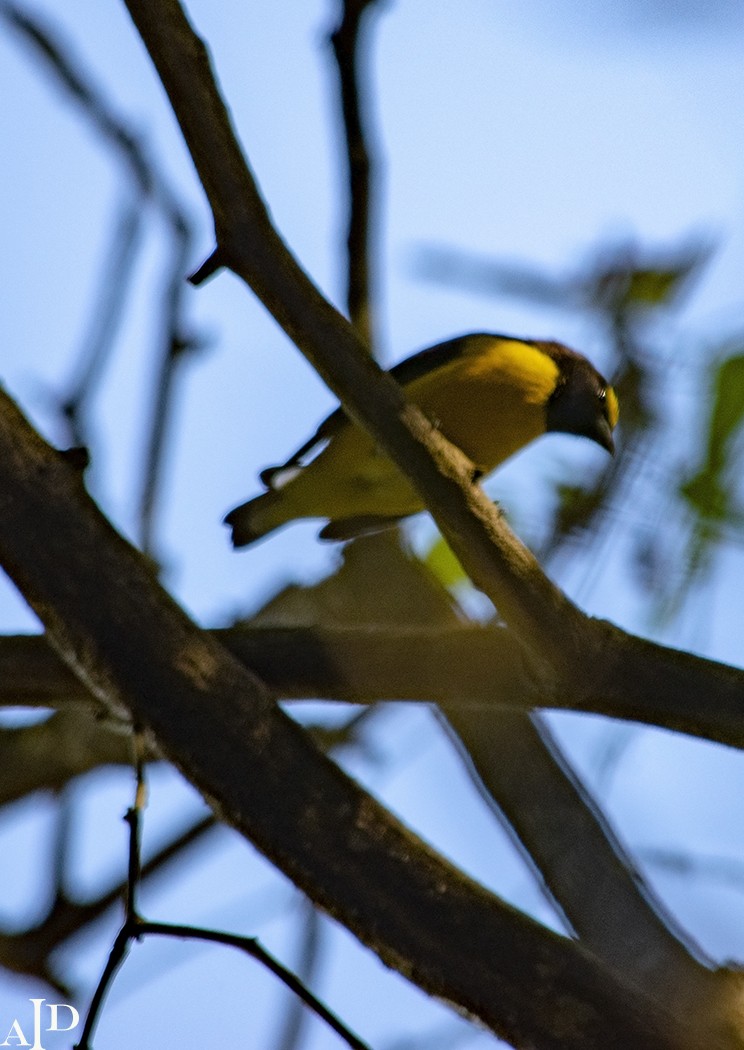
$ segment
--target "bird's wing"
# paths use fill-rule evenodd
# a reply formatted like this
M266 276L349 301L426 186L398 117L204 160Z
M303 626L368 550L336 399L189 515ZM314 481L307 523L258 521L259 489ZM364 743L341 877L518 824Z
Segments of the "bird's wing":
M389 371L399 384L403 387L448 365L465 354L477 353L483 346L484 341L488 343L510 337L484 333L472 333L457 337L424 349L412 355L393 366ZM260 479L267 488L277 488L297 470L303 466L303 460L326 444L348 421L348 417L340 405L319 426L310 439L306 442L283 464L266 468L260 474Z
M302 468L304 458L317 451L333 437L349 419L340 406L324 419L310 439L301 446L285 463L266 468L259 473L260 480L268 488L280 488L284 479L285 471L290 473L286 475L287 479L297 470Z
M390 373L396 380L403 387L448 365L465 355L474 355L481 351L485 346L501 339L508 340L512 337L483 333L470 333L446 341L424 349L408 357L391 368Z

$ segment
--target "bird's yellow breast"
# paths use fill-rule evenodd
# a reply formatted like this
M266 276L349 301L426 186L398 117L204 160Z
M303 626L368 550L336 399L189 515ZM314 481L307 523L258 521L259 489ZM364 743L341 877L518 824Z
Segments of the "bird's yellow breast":
M466 352L448 364L408 384L405 389L410 399L417 403L447 437L455 444L486 474L527 443L546 431L546 403L557 386L558 366L545 353L523 342L493 339L489 343L480 339L473 352Z
M405 385L406 395L421 408L450 441L457 445L485 475L546 429L546 404L556 385L559 370L551 358L529 345L518 341L477 338L456 357ZM404 516L424 508L420 498L407 479L361 428L347 423L333 436L325 449L281 489L281 502L274 525L293 517L326 517L333 520L363 515Z

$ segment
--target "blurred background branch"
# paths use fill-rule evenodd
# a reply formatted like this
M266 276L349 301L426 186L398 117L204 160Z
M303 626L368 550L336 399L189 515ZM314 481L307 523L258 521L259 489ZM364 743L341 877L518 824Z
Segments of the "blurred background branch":
M166 175L149 151L141 134L112 105L58 25L9 0L0 0L0 16L31 51L40 67L74 104L96 133L101 146L115 162L124 184L117 212L112 223L109 247L101 270L100 287L93 296L91 314L67 392L59 395L58 410L69 425L69 443L88 446L92 441L88 419L115 347L134 272L141 254L142 228L152 208L155 222L162 224L166 256L162 267L162 289L156 290L153 347L154 366L151 387L146 395L151 405L146 434L141 490L138 497L139 543L144 552L157 560L155 531L163 468L172 434L172 415L178 373L187 352L205 348L204 337L196 333L187 311L188 287L185 282L194 248L193 223Z

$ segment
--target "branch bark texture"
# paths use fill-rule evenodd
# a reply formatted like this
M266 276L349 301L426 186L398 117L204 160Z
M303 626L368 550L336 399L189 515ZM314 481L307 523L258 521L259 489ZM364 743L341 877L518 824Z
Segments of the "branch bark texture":
M209 798L219 815L249 838L319 905L343 922L386 961L433 994L455 1003L516 1045L555 1049L703 1047L641 994L623 984L574 943L551 934L455 870L395 820L310 744L304 733L275 707L265 687L207 634L199 630L158 585L145 561L116 533L87 497L79 474L41 440L4 393L0 397L0 560L44 623L57 650L103 701L124 708L154 735L162 752Z
M744 671L638 638L606 625L615 637L618 654L625 653L627 665L622 673L614 662L596 671L590 692L581 681L559 687L538 675L518 642L507 628L453 625L445 628L415 627L239 627L209 632L269 686L276 696L289 699L327 699L361 703L396 700L434 702L450 709L467 708L529 710L544 708L581 711L658 726L736 747L744 747ZM92 697L40 636L0 636L0 706L38 706L63 707L73 703L92 703Z
M740 677L702 665L691 656L674 654L584 615L544 574L530 552L511 532L498 511L479 488L470 483L470 465L466 458L443 438L417 408L407 403L395 382L375 365L352 326L326 301L295 260L275 230L238 143L217 88L206 49L191 28L177 0L126 0L127 6L158 71L185 138L212 209L218 244L216 259L244 279L340 399L353 418L366 428L412 480L474 583L492 600L518 641L529 653L533 671L552 697L569 691L583 708L601 690L614 702L636 710L628 715L644 720L643 710L663 697L689 696L694 677L696 686L719 686L727 691L727 733L741 738L742 715Z
M127 0L127 7L149 51L177 117L212 210L218 243L217 262L228 266L247 283L357 421L368 430L412 480L474 582L487 594L536 660L546 661L564 677L586 663L586 648L594 641L579 610L545 577L531 553L510 532L498 510L480 489L470 483L472 463L445 439L417 408L407 402L394 380L375 365L355 330L325 299L298 264L274 228L232 128L227 110L217 88L206 48L192 30L177 0Z

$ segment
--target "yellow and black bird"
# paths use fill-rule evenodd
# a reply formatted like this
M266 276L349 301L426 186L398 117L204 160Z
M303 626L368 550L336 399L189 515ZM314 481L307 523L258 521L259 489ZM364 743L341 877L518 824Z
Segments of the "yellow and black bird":
M612 433L618 418L618 404L614 391L585 357L560 343L473 332L424 349L391 368L391 374L403 387L406 394L473 463L478 477L485 476L525 445L545 432L558 431L587 437L612 453L614 448ZM405 477L362 429L352 423L340 408L327 417L310 440L284 464L264 470L260 476L267 491L232 510L226 517L235 547L244 547L297 518L325 518L329 521L319 534L322 539L342 540L390 526L402 518L424 509L421 499Z

